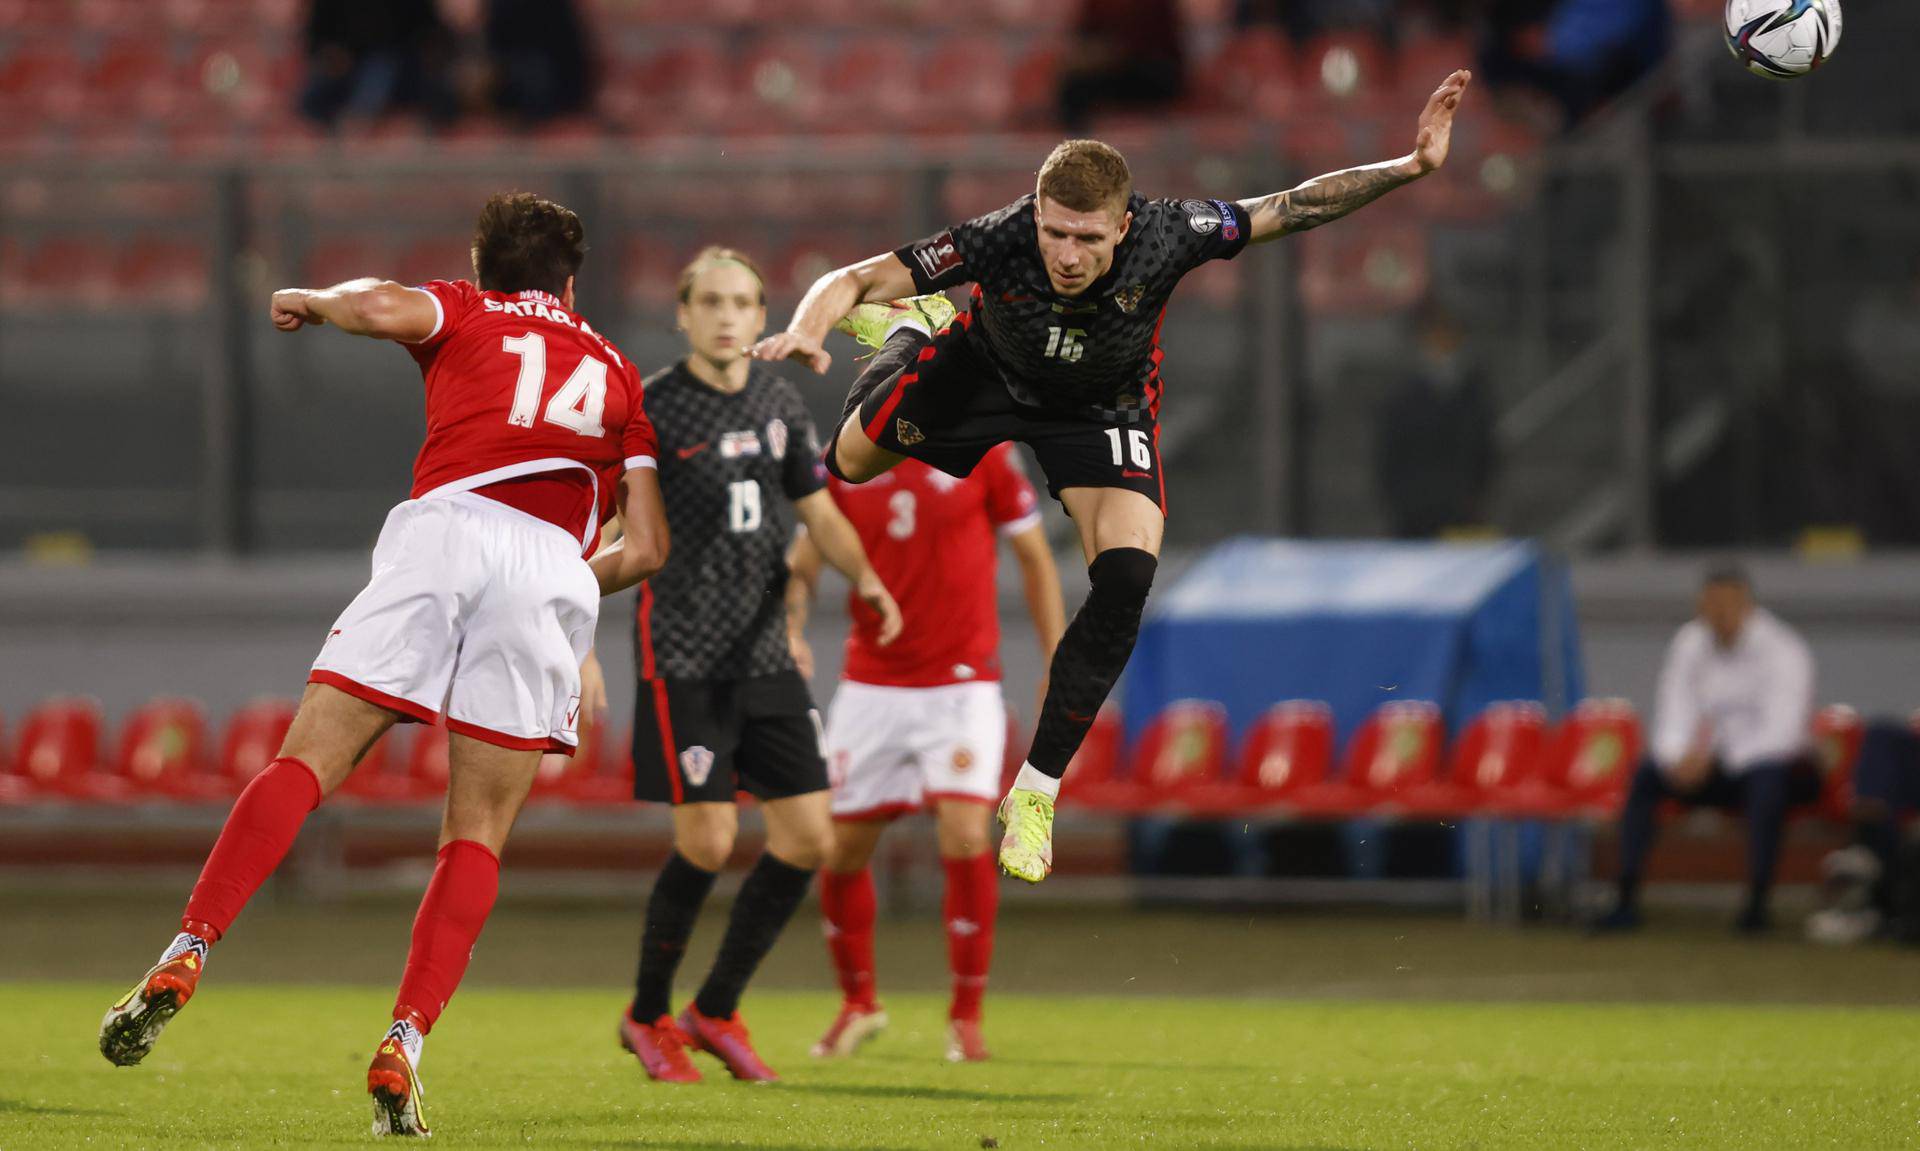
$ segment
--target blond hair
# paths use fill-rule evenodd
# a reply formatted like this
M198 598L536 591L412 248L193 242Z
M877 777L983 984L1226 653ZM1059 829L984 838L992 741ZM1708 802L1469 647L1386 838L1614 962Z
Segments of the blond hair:
M1071 210L1087 212L1108 208L1124 210L1132 191L1132 177L1126 161L1118 150L1100 141L1088 139L1075 139L1062 142L1053 149L1039 170L1036 190L1038 195L1054 201Z

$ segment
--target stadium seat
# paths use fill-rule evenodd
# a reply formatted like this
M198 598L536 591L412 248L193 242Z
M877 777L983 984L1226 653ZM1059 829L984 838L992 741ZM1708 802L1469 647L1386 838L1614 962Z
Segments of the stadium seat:
M703 38L680 40L609 78L600 98L601 111L614 124L633 134L670 134L694 130L697 125L717 123L730 114L731 99L726 80L731 66L718 44Z
M1611 817L1617 810L1640 759L1642 744L1642 728L1632 704L1622 699L1600 698L1583 700L1549 737L1540 773L1490 798L1489 806L1500 814L1519 817L1588 819Z
M1831 705L1816 712L1812 725L1815 752L1822 775L1822 790L1816 811L1825 818L1844 825L1852 820L1852 785L1854 771L1864 737L1865 726L1861 716L1854 708L1844 705Z
M1182 804L1197 814L1222 816L1284 807L1294 792L1325 783L1332 765L1335 730L1331 707L1320 701L1293 700L1273 704L1249 729L1241 744L1233 777L1198 783L1182 794Z
M822 127L826 130L868 134L886 128L910 127L922 107L918 97L920 76L911 42L895 35L864 35L844 42L828 68L823 87Z
M256 700L242 707L229 718L223 737L217 772L230 791L237 793L275 758L295 717L295 704L290 700L269 698Z
M809 36L790 36L765 41L728 66L727 74L734 78L733 107L721 124L725 132L737 135L767 135L820 124L825 103L824 92L825 79L817 42Z
M1392 802L1400 795L1428 785L1437 777L1445 737L1439 707L1428 701L1404 700L1381 705L1355 732L1344 754L1340 777L1294 791L1288 803L1300 814L1335 817L1369 811Z
M1061 806L1084 806L1080 795L1083 790L1097 792L1113 782L1120 773L1124 736L1124 728L1118 707L1110 702L1102 708L1067 768L1060 797Z
M403 756L406 729L421 726L414 724L396 724L370 748L336 793L351 800L382 804L406 802L414 798L416 793L405 767Z
M1540 769L1546 745L1547 717L1543 705L1529 701L1494 702L1471 721L1453 745L1445 777L1409 790L1391 803L1394 810L1408 814L1435 817L1462 817L1479 813L1491 799L1534 779Z
M1011 127L1052 128L1058 90L1061 52L1056 43L1042 43L1022 56L1014 66L1008 82L1015 116Z
M1121 778L1073 786L1075 800L1095 809L1122 812L1144 811L1178 804L1184 789L1222 776L1228 739L1225 707L1213 701L1187 699L1175 701L1146 725L1130 757L1130 770Z
M606 753L606 723L584 723L578 734L579 742L572 756L552 752L543 755L530 794L531 800L564 798L577 781L601 774L600 760Z
M1296 56L1290 43L1277 29L1253 28L1231 38L1208 65L1198 71L1199 103L1209 110L1281 123L1289 118L1296 101L1295 90Z
M1319 316L1348 315L1385 315L1405 311L1426 297L1429 283L1428 236L1416 223L1399 221L1346 232L1324 228L1300 237L1302 300L1310 313Z
M1384 43L1375 35L1356 31L1340 31L1316 37L1301 52L1301 65L1294 76L1295 111L1316 116L1366 117L1395 113L1406 115L1418 110L1403 108L1397 95L1398 73Z
M576 771L569 774L564 796L571 802L592 805L632 803L634 796L634 767L632 755L632 733L630 728L596 748L586 765L592 769L587 772ZM605 736L614 736L613 730L604 723L599 728Z
M210 771L205 714L198 702L178 697L160 697L138 708L123 722L111 770L139 796L202 799L227 794L227 790Z
M155 237L142 237L118 252L114 264L115 292L125 298L142 300L161 310L172 312L196 311L206 304L210 272L205 244L189 240L178 241Z
M923 134L957 134L989 131L1006 123L1015 104L1013 70L1004 43L995 36L943 37L920 71L924 104L917 127Z
M57 798L105 799L125 797L129 790L125 784L101 770L100 755L103 723L99 703L89 699L70 697L45 701L24 716L10 769L42 796Z
M443 794L450 778L450 744L448 728L441 724L416 726L406 759L405 776L410 798L426 799Z

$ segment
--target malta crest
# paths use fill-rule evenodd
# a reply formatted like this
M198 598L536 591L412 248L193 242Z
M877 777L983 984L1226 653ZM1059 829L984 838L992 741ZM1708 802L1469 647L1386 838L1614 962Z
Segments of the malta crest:
M896 424L896 437L903 446L913 446L923 442L926 438L925 434L913 423L904 419L897 419Z
M1143 299L1146 289L1145 284L1132 284L1114 293L1113 300L1123 313L1130 315L1136 312Z
M714 753L705 746L696 745L684 749L680 755L680 762L684 776L690 785L697 788L703 786L709 777L715 761Z

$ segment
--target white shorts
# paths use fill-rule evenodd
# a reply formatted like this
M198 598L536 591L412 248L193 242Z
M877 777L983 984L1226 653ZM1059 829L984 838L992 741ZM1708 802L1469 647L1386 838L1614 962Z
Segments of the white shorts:
M826 736L834 818L845 820L877 819L918 810L928 801L958 799L992 804L998 802L1008 720L999 682L973 682L927 688L889 687L842 681L827 713Z
M592 645L600 600L598 583L582 557L579 539L557 526L471 493L400 503L388 515L373 553L371 581L337 618L308 678L428 724L444 716L449 730L504 747L572 752L578 742L579 665Z

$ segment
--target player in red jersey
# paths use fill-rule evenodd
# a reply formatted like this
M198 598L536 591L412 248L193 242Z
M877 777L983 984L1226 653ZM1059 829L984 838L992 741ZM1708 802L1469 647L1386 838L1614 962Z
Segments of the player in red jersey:
M574 279L584 252L582 225L573 211L525 193L491 198L479 215L472 250L477 283L436 281L418 288L372 279L274 293L270 318L282 332L323 324L405 345L424 374L427 428L409 499L391 511L374 550L372 579L329 630L280 755L239 796L188 901L180 932L158 962L103 1019L102 1054L118 1065L137 1064L196 987L209 951L287 852L308 813L348 777L365 751L396 722L446 723L450 736L450 777L435 869L420 907L392 1019L368 1072L377 1134L426 1135L417 1070L424 1038L455 990L498 891L498 856L546 750L570 753L577 741L581 665L592 641L600 596L644 579L664 563L668 541L655 467L656 443L634 366L573 311ZM624 544L584 559L617 502Z
M998 798L1007 716L1000 688L999 635L995 586L996 536L1006 539L1018 562L1044 660L1049 659L1066 625L1059 583L1032 487L1011 444L990 450L970 476L962 480L911 459L863 486L833 479L829 490L858 532L878 575L900 602L902 618L916 622L889 645L878 643L876 614L855 597L842 680L829 709L826 731L836 841L822 877L821 900L829 947L845 998L838 1015L812 1052L817 1056L847 1055L884 1028L888 1019L875 996L873 945L875 894L868 863L885 828L900 815L932 806L945 878L944 918L953 980L947 1057L958 1062L988 1058L981 1034L981 1005L993 943L998 894L988 817ZM788 596L790 638L803 664L811 663L801 631L821 565L819 552L804 535L793 548Z

